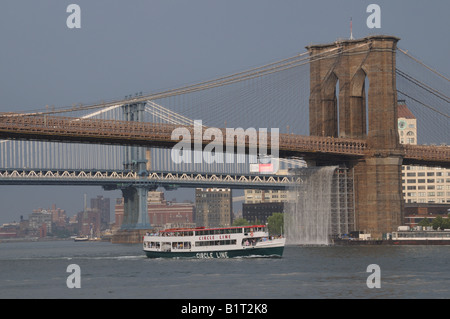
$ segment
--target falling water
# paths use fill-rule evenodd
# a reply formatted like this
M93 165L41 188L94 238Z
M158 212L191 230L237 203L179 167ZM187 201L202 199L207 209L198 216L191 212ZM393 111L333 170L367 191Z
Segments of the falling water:
M302 169L297 170L295 174L301 178L301 182L298 183L289 190L289 201L286 206L284 222L285 233L288 244L309 245L328 245L330 236L331 196L332 181L334 172L337 167L333 166L321 167Z

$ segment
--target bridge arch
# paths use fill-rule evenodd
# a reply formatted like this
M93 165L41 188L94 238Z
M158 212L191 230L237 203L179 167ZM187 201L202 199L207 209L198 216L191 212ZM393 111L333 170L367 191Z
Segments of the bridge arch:
M324 121L322 128L322 136L338 137L339 131L339 124L338 120L339 110L339 99L338 95L339 79L335 72L331 72L328 76L324 83L322 94L322 111L325 116Z
M368 103L366 93L366 84L368 80L367 74L361 66L356 72L353 76L350 82L350 96L349 100L350 117L351 121L350 126L351 130L350 135L351 138L365 138L367 135L367 126L368 120L367 115Z

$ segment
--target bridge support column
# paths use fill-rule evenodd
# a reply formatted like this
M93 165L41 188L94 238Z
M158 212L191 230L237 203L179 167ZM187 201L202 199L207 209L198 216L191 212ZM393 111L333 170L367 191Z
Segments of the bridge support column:
M124 244L142 243L144 234L151 228L149 220L147 202L147 195L149 190L147 187L133 186L122 189L122 192L124 200L124 219L121 228L113 234L111 241L113 243L126 243Z
M402 158L399 156L392 156L388 157L373 157L362 160L354 164L355 208L356 212L355 221L355 228L366 233L370 233L373 238L382 238L383 234L392 232L396 230L398 226L402 225L404 217L401 184L401 170Z
M148 229L151 227L149 222L147 200L148 189L145 187L129 187L122 190L124 201L124 221L121 228L124 229Z

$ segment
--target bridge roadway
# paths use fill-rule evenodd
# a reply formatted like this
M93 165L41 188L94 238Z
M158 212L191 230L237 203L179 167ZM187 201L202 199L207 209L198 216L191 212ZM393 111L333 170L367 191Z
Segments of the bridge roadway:
M173 130L182 126L179 125L112 120L84 119L68 117L37 115L31 116L13 113L0 113L0 138L7 139L42 140L48 141L129 145L171 148L181 140L171 140ZM309 136L290 134L280 134L279 143L279 157L295 156L319 160L336 161L362 158L368 156L384 156L383 151L371 149L366 140ZM403 163L409 165L414 164L426 166L433 166L450 167L450 146L401 145L397 151L399 156L403 157ZM191 133L190 145L195 143L194 126L185 126ZM271 151L270 132L267 133L267 151ZM200 142L205 146L213 141L202 138ZM234 138L234 142L224 141L223 145L229 142L236 147L238 139ZM248 136L246 136L246 150L248 153L249 143ZM224 138L226 137L225 129L221 128Z
M144 186L149 188L164 187L167 189L173 189L181 187L186 188L194 188L199 187L203 188L226 187L230 187L234 189L262 189L281 190L301 181L300 178L292 175L281 175L239 174L217 174L193 172L178 173L162 171L149 172L147 176L139 176L137 172L127 171L99 170L94 170L88 171L84 170L44 169L12 169L0 169L0 185L56 185L101 186L108 190L119 189L129 187Z

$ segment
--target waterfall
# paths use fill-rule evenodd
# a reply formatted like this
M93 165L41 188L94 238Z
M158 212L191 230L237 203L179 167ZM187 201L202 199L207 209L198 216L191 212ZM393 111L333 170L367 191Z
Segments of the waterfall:
M285 211L284 226L287 244L308 245L328 245L329 241L331 226L331 196L333 175L337 167L335 166L326 166L303 169L299 169L294 173L302 180L288 190L288 201Z

